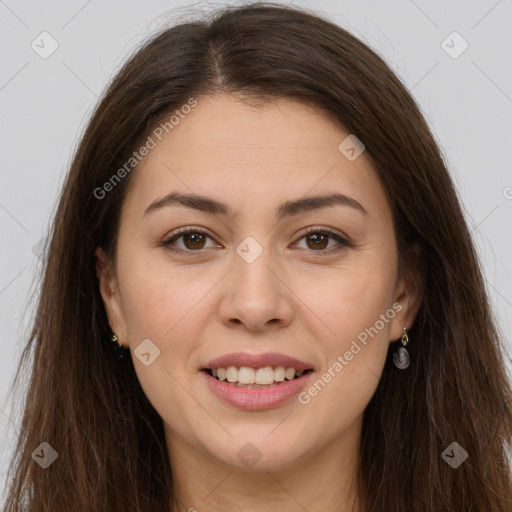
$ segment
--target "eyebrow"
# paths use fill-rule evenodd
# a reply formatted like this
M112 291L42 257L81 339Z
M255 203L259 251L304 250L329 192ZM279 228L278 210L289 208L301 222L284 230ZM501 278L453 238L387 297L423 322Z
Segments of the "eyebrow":
M355 199L349 196L339 193L332 193L327 195L309 196L282 203L276 210L275 216L278 221L291 216L310 211L336 206L348 206L366 215L369 215L365 208ZM183 206L204 212L229 216L234 216L233 212L227 204L206 196L185 193L173 192L164 197L156 200L151 203L144 212L144 216L150 213L165 207L178 206Z

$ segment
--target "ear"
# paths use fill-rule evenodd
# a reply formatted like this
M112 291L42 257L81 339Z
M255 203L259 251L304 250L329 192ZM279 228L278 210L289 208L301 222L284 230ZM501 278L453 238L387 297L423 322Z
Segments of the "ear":
M115 272L103 249L99 247L95 250L96 268L96 274L98 278L100 292L107 315L109 326L116 335L120 344L127 347L127 331L124 313Z
M402 336L404 326L409 330L413 324L422 301L424 276L423 271L421 252L419 245L415 245L410 250L408 254L401 273L397 281L394 298L394 304L397 304L395 317L390 322L390 343L394 342Z

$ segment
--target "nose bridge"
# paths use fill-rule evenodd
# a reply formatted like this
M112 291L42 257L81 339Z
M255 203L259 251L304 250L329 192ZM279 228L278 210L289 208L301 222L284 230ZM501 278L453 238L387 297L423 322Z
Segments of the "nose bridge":
M236 248L236 253L233 257L234 270L239 287L242 292L247 292L249 296L260 293L265 295L266 300L272 300L278 291L279 286L277 286L275 273L270 270L276 263L272 261L273 257L272 248L262 239L262 235L258 237L260 241L254 236L248 236L241 241Z
M236 246L229 281L229 292L224 296L221 310L224 320L232 321L236 319L253 329L263 326L271 320L290 321L292 310L286 288L279 277L279 267L273 257L274 253L271 247L263 246L263 236L259 237L262 242L261 244L254 236L248 236Z

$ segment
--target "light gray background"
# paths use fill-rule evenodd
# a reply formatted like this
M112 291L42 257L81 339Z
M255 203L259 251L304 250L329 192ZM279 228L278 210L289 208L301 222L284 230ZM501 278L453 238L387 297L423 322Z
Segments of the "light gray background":
M0 308L2 332L0 366L0 452L0 483L4 482L6 465L13 446L19 420L7 394L33 312L26 304L39 263L35 247L45 234L72 153L100 92L136 45L156 29L225 3L208 2L72 0L68 2L0 0L0 107L1 111L0 216ZM455 180L479 249L496 315L510 348L512 337L512 176L510 158L512 127L512 0L398 1L318 0L292 3L310 7L348 29L382 55L417 99L442 149ZM58 42L58 50L44 60L30 46L44 30ZM469 43L468 49L454 60L440 45L455 30ZM446 42L455 53L462 48L461 41L450 37Z

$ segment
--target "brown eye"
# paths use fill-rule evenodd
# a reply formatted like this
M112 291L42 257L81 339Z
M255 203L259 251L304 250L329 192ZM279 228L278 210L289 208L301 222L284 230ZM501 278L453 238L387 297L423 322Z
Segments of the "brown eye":
M332 252L350 246L349 242L335 232L325 229L309 229L305 235L299 240L306 239L306 248L314 252L322 253L323 252ZM332 249L327 247L329 243L329 239L332 239L339 243Z
M163 241L161 245L174 252L197 252L205 248L205 243L207 239L211 239L211 237L205 233L193 228L185 228L176 233L170 238ZM179 239L183 239L183 247L173 247Z

